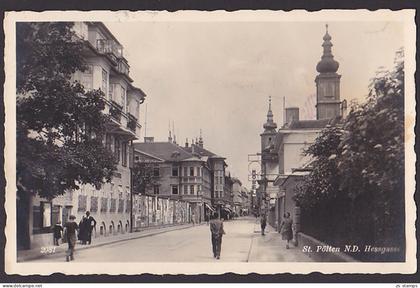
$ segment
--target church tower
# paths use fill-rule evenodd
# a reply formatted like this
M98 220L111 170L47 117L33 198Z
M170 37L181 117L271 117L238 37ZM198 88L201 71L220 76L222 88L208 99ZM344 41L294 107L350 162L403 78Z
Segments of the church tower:
M331 49L333 45L331 42L331 37L328 32L328 23L326 26L326 33L323 38L324 41L322 45L323 49L323 54L320 62L317 63L316 69L319 73L315 79L317 91L316 90L317 100L316 108L317 114L317 120L328 119L336 117L341 115L340 100L340 81L341 75L336 73L339 67L339 63L334 60Z
M269 105L267 115L267 119L266 123L263 124L264 132L260 135L261 137L261 151L262 151L270 146L274 143L274 141L277 131L276 133L277 124L274 122L273 117L273 113L271 109L271 96L269 96Z

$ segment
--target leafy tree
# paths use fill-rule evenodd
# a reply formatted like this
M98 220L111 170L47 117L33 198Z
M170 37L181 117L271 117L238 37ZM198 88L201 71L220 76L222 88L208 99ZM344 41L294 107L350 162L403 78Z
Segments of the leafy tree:
M157 184L157 180L158 176L155 173L155 168L159 167L156 162L146 161L135 162L132 172L133 190L136 193L144 194L151 188Z
M353 105L348 116L332 126L324 129L314 143L304 152L313 157L312 171L296 190L295 199L302 209L302 224L315 236L332 244L347 244L350 240L354 243L404 247L404 210L404 72L403 51L399 50L396 55L394 71L378 73L369 87L370 91L366 103L359 105ZM401 260L404 256L403 248L400 254L394 254L386 260ZM376 259L389 257L389 254L372 256Z
M72 29L74 23L60 22L21 22L16 24L17 78L17 171L18 190L21 196L28 193L36 194L50 199L71 189L77 189L82 184L91 184L99 188L104 181L109 181L116 168L116 162L112 153L104 147L103 143L108 117L102 112L105 104L102 98L103 92L99 90L86 91L80 83L72 80L73 74L77 71L84 71L86 67L83 56L84 44L76 35Z

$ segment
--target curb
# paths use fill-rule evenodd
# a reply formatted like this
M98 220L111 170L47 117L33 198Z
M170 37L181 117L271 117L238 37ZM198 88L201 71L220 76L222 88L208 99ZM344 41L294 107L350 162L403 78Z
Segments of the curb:
M108 242L99 243L91 245L82 246L75 251L79 251L98 247L100 247L111 244L143 238L174 231L187 229L190 228L197 226L203 225L203 223L200 223L200 224L184 226L180 227L172 226L170 227L176 227L176 228L164 231L159 231L159 229L156 229L157 231L141 235L138 235L134 236L137 232L132 233L129 235L133 235L133 237L112 240ZM20 258L22 259L17 258L17 262L20 263L27 261L39 259L46 257L51 258L57 258L60 256L64 256L66 253L66 251L60 251L58 252L53 254L49 254L45 255L41 254L30 256Z

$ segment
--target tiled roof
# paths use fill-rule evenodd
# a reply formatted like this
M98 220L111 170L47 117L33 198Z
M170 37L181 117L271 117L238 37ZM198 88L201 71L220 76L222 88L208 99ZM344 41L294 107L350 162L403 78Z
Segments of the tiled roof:
M146 153L160 158L166 161L179 161L191 158L193 155L179 146L170 142L153 142L149 143L134 143L134 147L135 149Z
M210 151L195 144L191 144L194 145L194 153L201 156L202 157L207 156L205 157L214 158L224 158L224 157L216 155L216 154ZM181 148L190 153L192 153L192 148L191 146L189 147L183 147Z
M322 120L305 120L293 121L288 128L291 129L304 129L323 128L332 120L330 119L324 119Z

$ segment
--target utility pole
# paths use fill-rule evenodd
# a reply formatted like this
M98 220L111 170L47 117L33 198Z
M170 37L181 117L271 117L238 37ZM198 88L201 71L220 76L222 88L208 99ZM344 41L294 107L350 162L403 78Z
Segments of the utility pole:
M148 136L147 135L147 102L146 104L145 110L145 114L144 129L144 137Z

